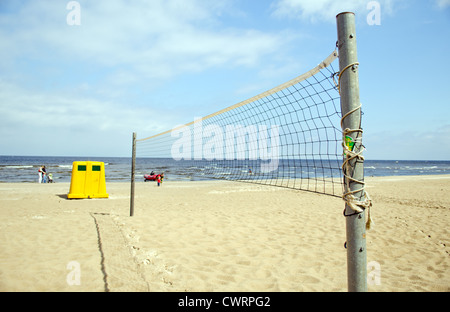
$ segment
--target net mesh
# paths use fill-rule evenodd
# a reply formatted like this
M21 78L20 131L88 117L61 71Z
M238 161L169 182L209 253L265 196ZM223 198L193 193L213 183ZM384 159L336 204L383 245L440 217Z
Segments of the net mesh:
M337 52L333 53L311 71L266 92L217 112L153 136L137 140L136 175L149 173L154 170L156 174L164 173L165 178L178 180L215 179L223 179L277 186L326 194L340 197L343 191L342 180L342 136L339 92L334 79L335 73L332 62L337 59Z

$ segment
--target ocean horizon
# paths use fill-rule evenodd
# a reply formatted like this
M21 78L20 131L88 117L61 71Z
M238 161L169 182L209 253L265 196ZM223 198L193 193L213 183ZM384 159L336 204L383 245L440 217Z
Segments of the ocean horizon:
M105 163L105 174L107 182L126 182L131 180L131 157L102 157L60 156L0 156L0 182L7 182L20 183L25 182L38 183L38 168L45 165L48 173L52 173L54 182L71 182L72 162L77 161L101 161ZM218 177L212 177L204 172L217 172L222 179L237 172L247 172L249 168L257 167L252 161L234 161L232 167L224 161L197 161L192 163L174 160L170 158L136 158L135 178L137 182L144 181L143 175L151 172L160 173L164 172L166 181L213 180ZM376 176L402 176L450 174L450 161L420 160L364 160L364 173L365 177ZM307 176L314 176L321 175L326 178L330 176L337 177L341 175L338 163L324 160L302 160L280 159L277 170L271 173L271 177L278 175L284 178L303 178ZM325 170L319 166L326 162ZM305 162L309 164L302 166Z

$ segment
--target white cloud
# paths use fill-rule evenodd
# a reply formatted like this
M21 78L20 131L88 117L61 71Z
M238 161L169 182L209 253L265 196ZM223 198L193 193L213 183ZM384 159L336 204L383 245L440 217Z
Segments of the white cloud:
M163 131L171 122L155 108L143 107L132 107L122 104L91 98L81 97L69 97L65 94L38 92L31 92L15 85L0 80L0 134L0 154L9 154L11 150L16 151L20 150L23 155L41 155L39 147L40 141L44 151L48 144L63 154L73 155L80 152L85 155L89 155L89 150L96 149L98 154L102 151L111 150L112 155L127 155L128 138L135 129L145 132L150 133ZM157 116L160 122L152 123L149 116ZM125 140L118 139L124 136Z
M445 8L450 7L450 0L436 0L436 2L437 6L441 9L447 9Z
M449 160L450 150L450 126L449 124L437 127L426 132L412 130L404 131L398 131L371 133L364 134L363 141L367 148L365 154L368 159L391 159L414 160L424 159L429 160Z
M286 40L280 35L263 33L258 31L215 27L215 18L228 1L202 1L155 0L151 1L79 1L81 6L81 26L70 26L66 24L66 16L69 12L60 1L26 2L17 18L7 18L0 25L4 29L0 33L0 55L6 59L25 55L39 59L63 58L69 62L81 61L98 66L110 67L120 65L127 66L134 74L152 78L167 78L188 71L199 71L215 66L241 65L248 66L254 65L263 56L272 51Z
M185 74L201 72L213 68L248 67L257 66L267 55L274 54L293 38L277 33L264 32L259 30L224 26L220 17L229 13L231 0L204 1L200 0L104 1L80 0L81 26L68 26L66 18L69 11L66 7L68 1L50 0L46 1L2 1L0 15L0 125L2 136L0 140L0 154L5 154L13 146L33 146L38 138L51 139L61 151L71 140L85 134L102 136L105 145L113 146L116 139L122 135L128 136L136 129L147 135L170 129L181 111L163 115L160 111L169 109L165 103L159 103L159 112L152 104L152 95L149 91L164 85L164 81ZM143 96L136 95L143 90L147 93ZM150 122L157 117L158 123ZM131 108L128 103L135 103Z
M68 128L81 131L85 129L89 129L93 131L108 131L115 132L130 131L136 127L148 131L159 131L159 126L148 122L148 116L162 116L157 109L146 107L127 106L123 104L100 100L94 98L78 97L68 97L64 94L60 94L32 93L13 85L3 84L0 87L0 101L2 104L0 107L0 126L4 132L10 127L15 127L15 129L23 129L34 127L58 131L58 129ZM168 124L162 117L161 124Z

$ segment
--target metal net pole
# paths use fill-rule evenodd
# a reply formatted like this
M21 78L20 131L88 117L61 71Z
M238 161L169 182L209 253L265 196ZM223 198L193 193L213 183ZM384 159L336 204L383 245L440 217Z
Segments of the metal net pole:
M349 292L362 292L367 291L367 266L366 243L366 226L365 209L361 208L365 196L364 187L363 156L361 117L361 107L359 91L358 64L354 13L345 12L337 15L338 42L339 54L339 88L341 100L342 119L341 124L343 132L344 162L343 166L344 180L344 200L346 201L344 214L346 218L346 235L348 287Z

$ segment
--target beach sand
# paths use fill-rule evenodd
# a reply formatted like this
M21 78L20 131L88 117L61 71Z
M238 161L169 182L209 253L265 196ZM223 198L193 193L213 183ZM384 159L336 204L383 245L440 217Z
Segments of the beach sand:
M171 182L169 176L159 188L152 182L136 182L135 217L129 217L130 183L107 183L108 199L66 200L70 183L41 184L23 183L0 183L0 291L86 291L90 292L117 291L275 291L291 292L308 291L347 291L347 286L344 203L340 198L283 188L225 181L183 182ZM370 280L369 291L450 291L450 196L450 175L436 176L411 176L366 178L367 190L373 201L371 213L374 223L366 238Z

